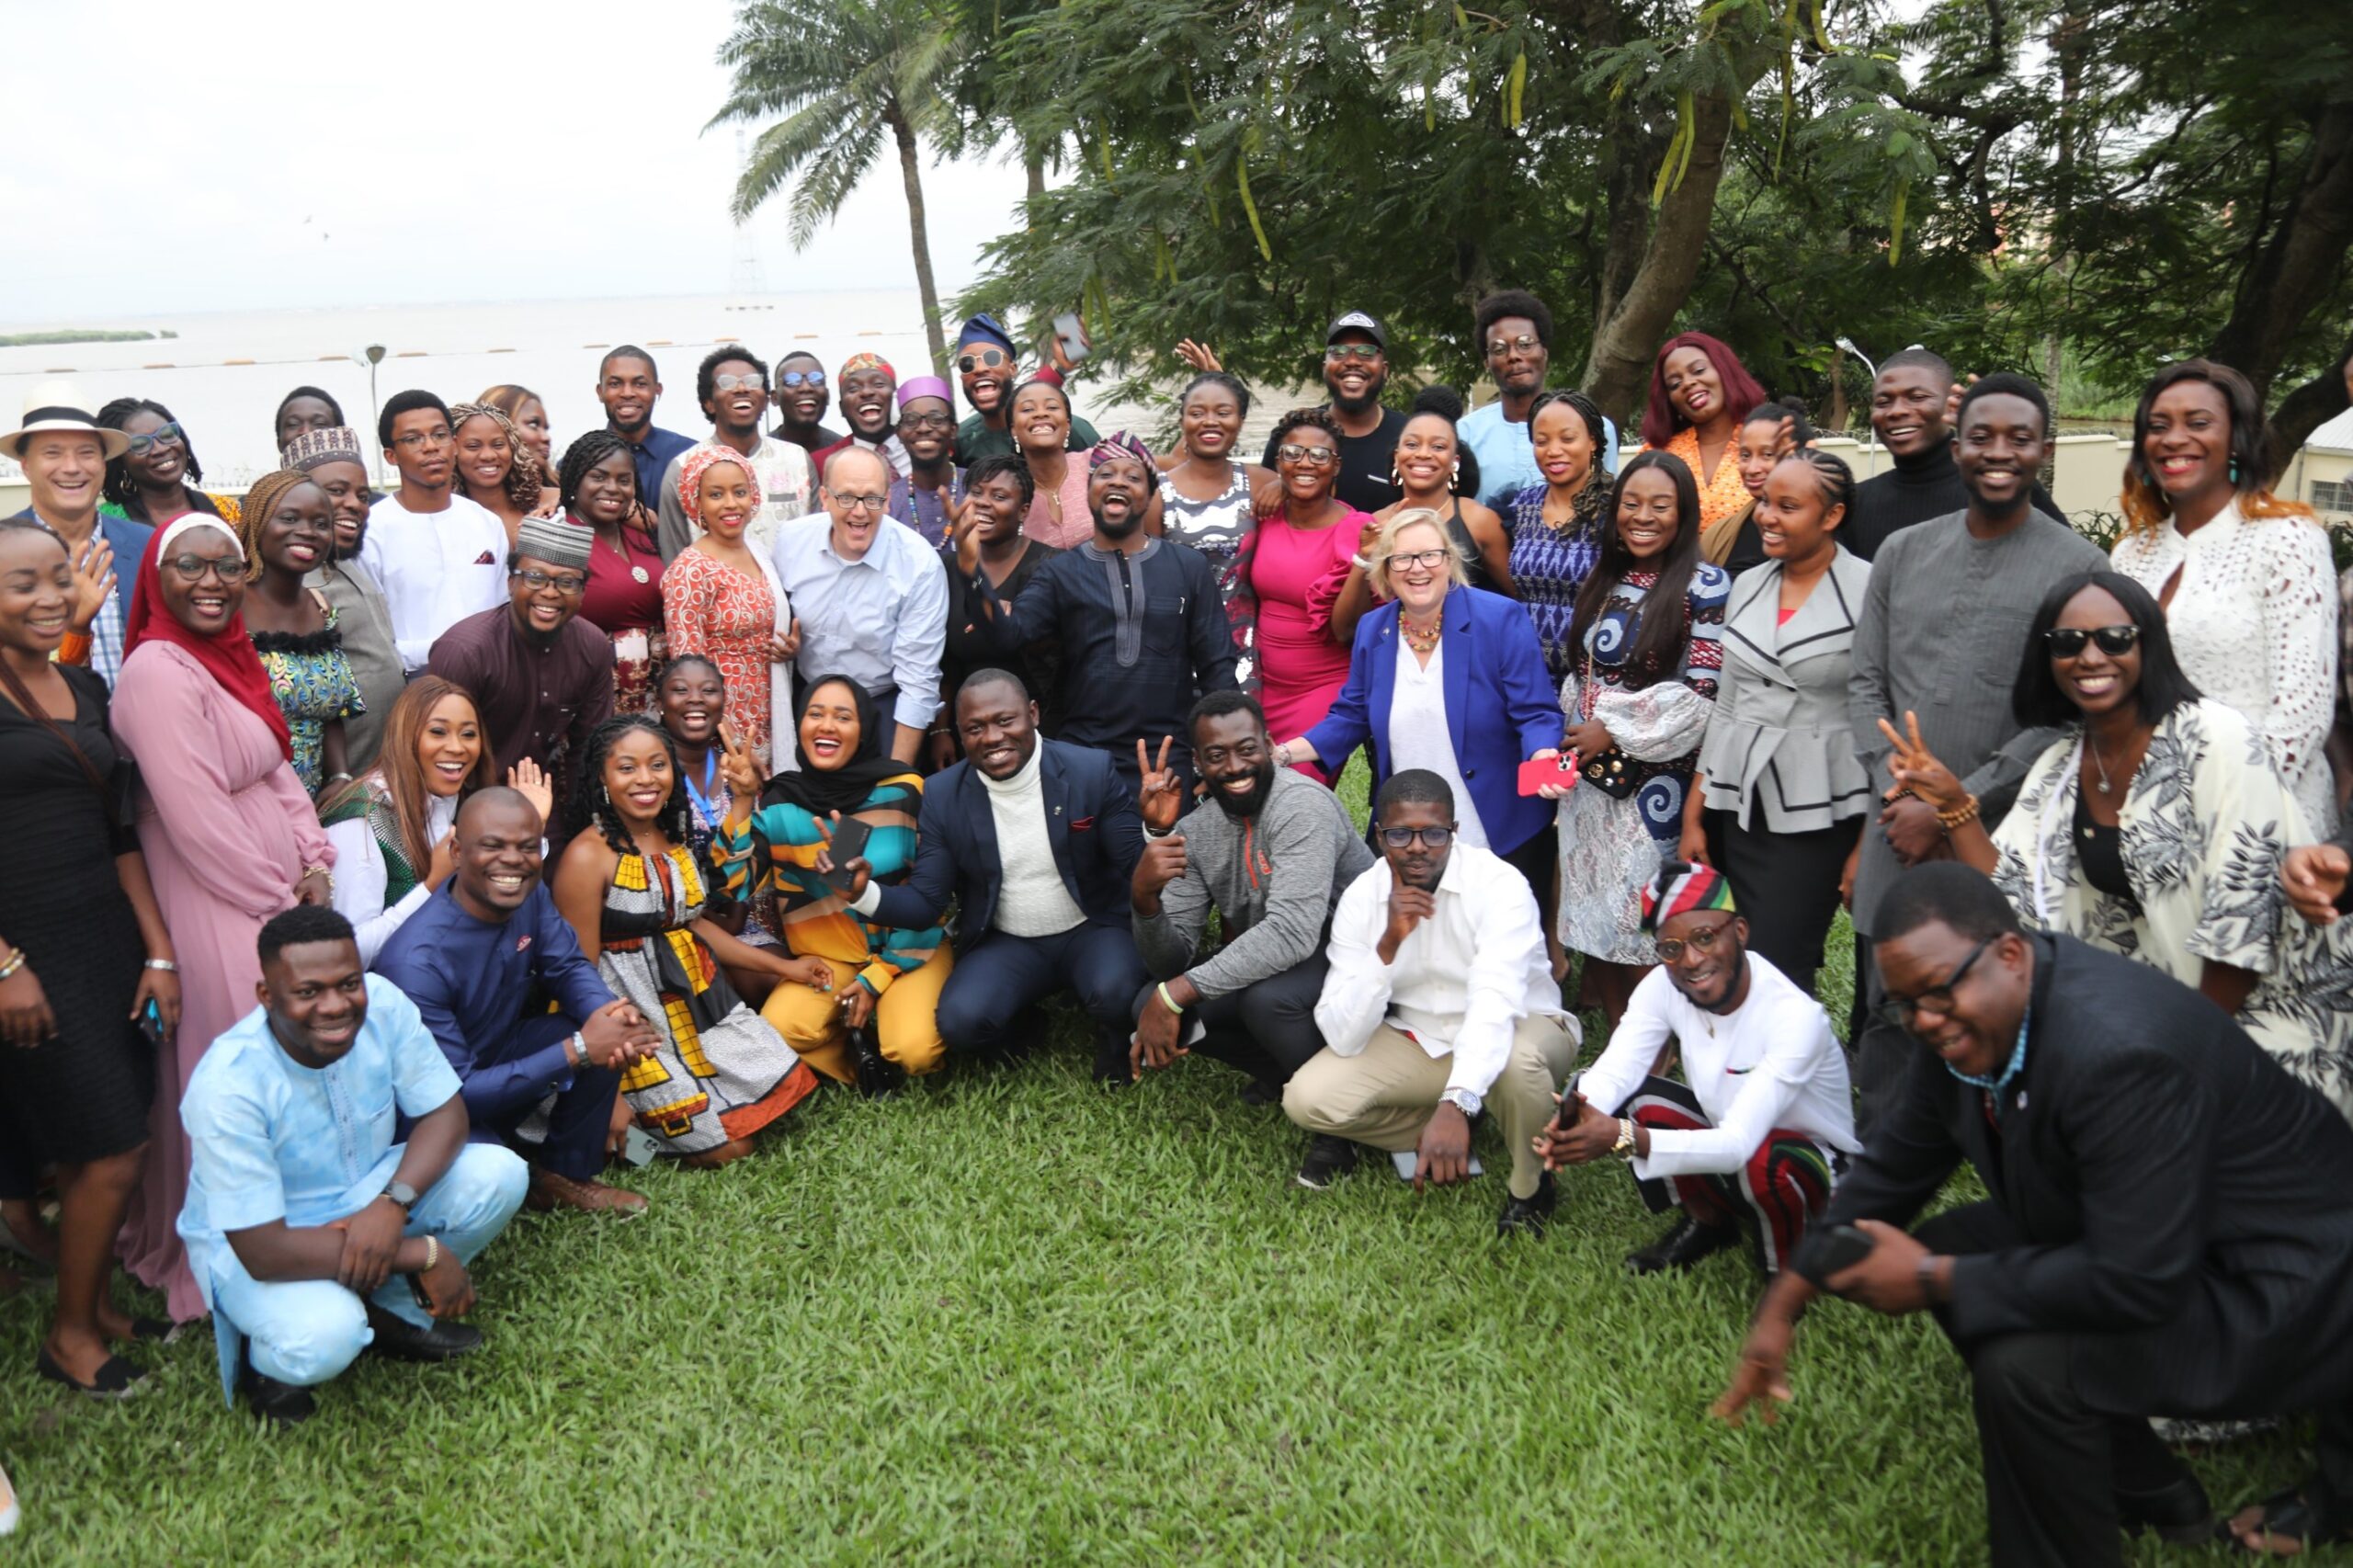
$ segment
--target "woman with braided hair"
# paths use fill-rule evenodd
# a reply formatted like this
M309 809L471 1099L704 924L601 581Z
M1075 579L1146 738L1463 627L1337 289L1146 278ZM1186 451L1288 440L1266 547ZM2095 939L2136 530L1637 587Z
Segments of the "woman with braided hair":
M350 780L344 721L360 715L365 706L354 671L344 651L336 608L305 579L333 554L334 527L331 504L320 485L300 470L282 469L265 475L249 488L234 528L244 553L249 588L244 604L245 631L269 678L270 689L292 735L292 766L304 789L316 797L324 787Z
M514 548L525 517L554 515L555 499L546 495L539 469L516 426L505 412L487 403L469 403L450 406L449 418L456 451L453 473L455 492L489 510L504 526L510 551Z
M587 957L616 995L633 1004L663 1034L662 1043L625 1072L618 1110L655 1139L661 1151L699 1168L722 1165L751 1152L750 1137L790 1109L816 1087L817 1078L774 1028L736 996L725 971L755 971L811 986L832 978L824 961L746 946L704 915L714 886L709 865L688 846L693 820L676 747L662 725L641 714L609 719L590 734L567 808L568 842L553 879L552 894Z
M1503 507L1510 520L1509 574L1517 594L1534 621L1553 682L1564 681L1575 671L1582 653L1569 636L1578 595L1599 555L1612 490L1605 447L1607 423L1597 405L1580 392L1562 391L1543 392L1533 402L1528 421L1534 460L1543 483L1518 490Z
M188 435L168 408L153 400L128 397L112 400L98 410L95 422L102 428L121 431L131 441L126 452L108 460L102 483L102 510L158 529L188 512L205 512L234 523L241 508L237 498L210 494L196 488L202 482L203 471Z
M631 449L608 429L597 429L575 439L564 452L558 480L560 501L568 517L590 530L592 541L580 617L612 638L615 654L616 713L635 713L652 710L654 681L668 655L663 600L664 562L658 548L654 518L637 498Z
M528 452L544 486L554 486L558 482L558 470L552 449L551 429L542 398L529 389L512 383L502 383L487 389L473 401L479 404L495 408L508 416L518 435L522 451Z

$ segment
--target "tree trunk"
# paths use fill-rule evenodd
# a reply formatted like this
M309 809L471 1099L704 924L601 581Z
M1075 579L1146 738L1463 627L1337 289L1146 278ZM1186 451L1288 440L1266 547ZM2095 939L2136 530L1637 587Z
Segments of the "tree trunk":
M945 378L949 372L949 358L938 298L928 247L926 205L920 180L920 149L917 135L895 104L886 107L885 118L896 142L909 213L912 249L933 373Z
M1659 203L1640 265L1616 299L1607 301L1580 384L1607 415L1625 424L1646 391L1654 355L1687 299L1703 256L1732 125L1731 102L1720 95L1699 97L1695 104L1695 144L1683 179ZM1620 215L1613 210L1611 244L1618 244ZM1621 179L1613 177L1612 202L1620 202ZM1646 190L1636 199L1647 202Z
M2298 192L2256 264L2245 276L2231 316L2210 343L2207 354L2245 374L2263 401L2309 315L2328 295L2353 240L2353 101L2330 105L2312 124L2309 157Z
M2344 368L2348 358L2353 358L2353 337L2340 343L2326 369L2278 402L2268 426L2270 467L2276 476L2319 426L2348 408L2348 400Z
M1026 183L1025 196L1028 201L1033 203L1046 193L1044 150L1033 144L1025 144L1024 158Z

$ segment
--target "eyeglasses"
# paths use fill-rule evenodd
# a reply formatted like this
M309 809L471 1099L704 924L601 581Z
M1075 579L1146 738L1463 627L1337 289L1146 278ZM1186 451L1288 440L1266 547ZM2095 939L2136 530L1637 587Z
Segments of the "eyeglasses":
M534 591L552 586L561 594L568 596L581 593L585 589L585 577L574 574L554 574L529 568L520 568L510 573L511 576L519 578Z
M176 422L170 422L145 435L133 435L129 437L128 455L143 456L155 446L165 445L185 448L186 438L184 428Z
M445 425L433 430L423 432L413 432L395 437L393 445L406 451L414 452L425 448L447 445L452 438L451 429Z
M1434 850L1447 848L1456 830L1448 826L1428 826L1425 827L1386 827L1380 830L1381 839L1389 847L1402 849L1407 847L1417 838L1427 847Z
M827 382L826 373L821 370L800 370L780 371L776 378L779 386L787 388L824 388Z
M716 392L724 393L739 390L766 391L766 383L763 378L756 374L719 374L714 377L713 385Z
M1874 1010L1878 1018L1893 1027L1909 1031L1915 1012L1925 1009L1941 1017L1949 1017L1955 1004L1954 991L1984 952L1997 938L1987 938L1975 946L1944 983L1909 999L1891 996L1881 1001Z
M2096 642L2103 653L2112 656L2120 656L2132 650L2137 643L2141 630L2138 625L2127 623L2089 630L2072 628L2052 629L2044 633L2051 654L2059 658L2073 659L2083 653L2087 642Z
M1335 344L1327 347L1325 357L1327 363L1341 363L1352 360L1361 363L1369 363L1381 358L1383 351L1379 346L1370 344Z
M960 372L969 374L981 368L997 368L1009 362L1009 356L998 349L989 348L960 357L956 362Z
M858 494L835 492L826 489L825 494L847 513L868 512L880 513L886 509L889 497L885 494Z
M1297 463L1306 467L1322 468L1331 466L1337 461L1338 454L1333 448L1293 443L1287 443L1278 448L1277 454L1279 460Z
M1485 346L1488 358L1501 358L1514 350L1528 354L1540 347L1540 340L1533 334L1521 334L1508 338L1498 337L1490 339Z
M1733 921L1727 919L1711 926L1694 929L1687 940L1668 938L1656 941L1654 947L1656 956L1662 962L1672 965L1679 962L1688 950L1704 953L1713 950L1719 938L1728 930Z
M245 574L244 561L238 555L217 558L190 555L175 556L168 563L179 580L191 584L201 582L208 574L216 576L223 583L244 580Z
M951 415L945 414L928 414L925 415L902 415L899 421L900 429L913 431L945 430L953 428L955 422Z
M1409 569L1416 566L1434 570L1442 566L1453 553L1449 549L1440 548L1418 551L1392 554L1388 559L1392 570Z

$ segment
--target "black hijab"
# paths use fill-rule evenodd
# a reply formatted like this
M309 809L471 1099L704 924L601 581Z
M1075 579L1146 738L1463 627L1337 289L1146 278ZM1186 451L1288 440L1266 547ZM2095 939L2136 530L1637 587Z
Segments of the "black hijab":
M888 756L882 745L881 724L873 699L859 683L845 676L826 676L810 684L800 699L791 722L790 742L801 770L776 773L763 791L763 804L796 804L822 820L837 811L847 816L865 805L878 785L886 779L913 773L913 767ZM814 768L801 748L800 722L818 691L838 683L850 692L858 718L859 740L855 753L842 767L829 771Z

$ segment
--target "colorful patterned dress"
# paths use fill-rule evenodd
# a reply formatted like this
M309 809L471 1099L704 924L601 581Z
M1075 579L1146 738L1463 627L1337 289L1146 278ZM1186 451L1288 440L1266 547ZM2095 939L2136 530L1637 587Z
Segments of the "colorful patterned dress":
M293 742L292 766L304 789L315 797L324 782L324 726L329 722L353 718L366 710L358 682L342 647L338 610L313 589L327 622L320 631L306 633L259 631L249 634L270 681L273 695L287 722Z
M691 547L671 562L662 575L664 618L671 659L693 653L708 656L720 666L726 687L726 718L765 767L769 755L770 731L772 640L778 628L778 597L764 574L746 574Z
M1511 526L1510 573L1519 598L1529 611L1542 646L1550 676L1557 684L1570 677L1580 661L1569 640L1575 598L1597 560L1601 539L1599 514L1565 528L1550 528L1541 516L1548 487L1539 483L1518 492L1506 505Z
M691 928L708 900L706 877L690 850L676 846L659 858L634 852L621 857L607 887L600 926L599 974L615 994L663 1026L663 1045L624 1073L621 1087L639 1125L673 1155L698 1153L751 1135L783 1115L816 1087L816 1076L771 1027L736 996L709 947Z

